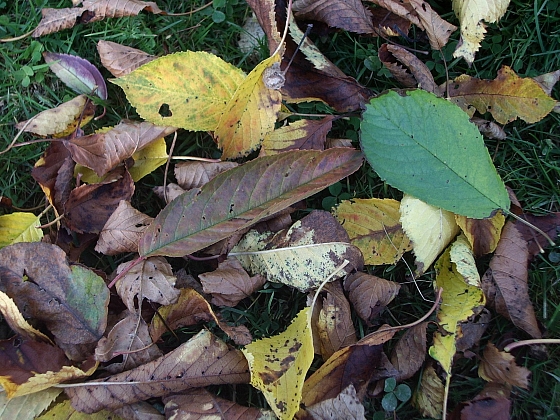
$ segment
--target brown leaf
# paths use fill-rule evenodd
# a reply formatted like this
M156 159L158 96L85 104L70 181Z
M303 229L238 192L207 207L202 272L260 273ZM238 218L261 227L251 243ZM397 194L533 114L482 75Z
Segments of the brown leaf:
M225 261L220 263L216 270L198 275L201 282L205 293L212 294L212 303L218 306L225 306L234 307L243 299L249 296L262 287L266 280L262 275L257 275L250 277L236 258L230 258Z
M112 413L117 414L121 419L132 420L164 420L165 418L154 406L148 403L144 402L137 402L139 403L129 404L119 408L112 410Z
M538 216L526 213L520 216L533 225L544 231L554 241L557 239L560 225L560 212L556 212L545 216ZM530 259L542 252L541 250L551 245L546 239L532 228L522 223L516 221L516 227L527 242Z
M64 390L75 408L86 413L93 413L105 408L113 409L121 406L155 397L161 397L187 389L220 384L230 384L249 383L250 377L247 361L240 350L230 349L227 345L204 329L194 337L171 352L160 358L131 370L99 380L88 382L86 386ZM120 384L110 385L116 382Z
M320 349L323 360L327 360L337 351L342 348L356 343L357 339L355 329L351 319L350 306L345 296L340 282L334 282L326 285L325 288L327 295L323 300L322 308L319 314L317 325L320 342Z
M46 8L41 9L42 18L39 24L35 29L32 36L36 38L48 34L57 32L74 26L85 11L85 8L80 7L78 8L64 8L60 9Z
M161 399L165 405L165 414L168 419L180 419L203 420L217 419L238 420L264 420L272 412L252 407L245 407L236 403L217 396L202 388L196 388L177 395L172 395Z
M114 255L127 252L135 252L138 248L138 242L142 234L146 228L154 219L140 212L131 206L130 202L122 200L109 218L100 233L99 239L95 247L95 250L106 255Z
M348 295L354 309L362 319L368 322L372 322L396 296L400 289L400 284L361 272L357 272L347 277L344 282L344 288Z
M509 394L509 390L502 386L494 383L488 383L480 394L479 394L471 401L460 403L448 417L451 420L510 420L511 402L508 398ZM493 388L489 391L489 386Z
M132 267L116 284L116 289L123 302L131 312L137 313L144 299L164 305L169 305L176 302L180 293L174 286L176 278L173 274L171 267L163 257L151 257ZM118 276L129 264L128 262L118 265L116 272Z
M153 188L154 193L162 200L167 204L176 198L180 195L186 191L180 187L180 186L174 183L169 183L165 188L162 186L158 186Z
M474 255L477 257L493 252L496 248L505 222L505 216L500 210L492 217L485 219L473 219L463 216L455 215L455 220L467 238L472 248Z
M314 420L335 420L339 419L352 420L365 420L365 410L357 396L354 386L350 384L335 398L325 400L311 406L307 407L307 411Z
M478 369L479 376L487 381L499 383L528 389L529 383L530 372L527 368L518 366L515 362L514 356L509 353L499 351L492 343L488 343L484 351L482 360Z
M372 22L372 16L370 11L364 6L360 0L342 0L338 1L324 0L296 0L293 4L293 9L296 18L298 19L322 22L331 27L339 28L351 32L363 34L371 34L375 32Z
M261 154L270 155L293 149L304 150L325 150L326 136L331 129L334 116L328 116L320 120L299 120L291 124L279 128L268 134L264 139L261 150Z
M415 407L421 412L423 416L437 418L441 417L443 409L444 389L444 385L438 376L431 362L423 371L421 380L416 392L414 393L412 401Z
M213 178L220 173L239 165L234 162L205 162L189 161L180 163L175 166L175 176L178 184L182 189L187 190L201 187Z
M125 310L124 318L117 323L108 333L106 338L104 337L99 341L95 350L95 359L102 362L107 362L116 357L122 355L122 361L108 365L105 369L111 373L119 373L125 370L129 370L162 356L162 352L153 343L149 333L147 324L138 313L133 313Z
M426 329L429 322L423 322L407 330L399 340L393 349L391 356L391 363L399 372L396 377L397 383L411 377L417 372L424 363L426 355Z
M428 3L422 0L406 0L407 3L411 5L421 24L420 28L424 30L429 38L432 49L437 50L441 50L447 43L451 34L458 29L457 27L442 19L431 7Z
M460 323L458 326L457 335L455 344L457 352L464 352L469 349L470 349L479 342L482 336L488 327L492 317L491 313L485 307L480 313L472 317L466 322Z
M274 52L282 42L282 36L278 29L276 21L275 4L275 0L247 0L247 4L251 7L261 27L265 30L267 37L268 45L270 52ZM283 9L279 5L279 10L286 10L285 5Z
M408 34L410 29L411 23L410 21L381 7L370 8L372 15L373 25L376 30L374 36L384 35L387 36L401 36L401 34Z
M474 117L469 120L477 126L481 134L490 139L494 139L505 140L507 135L503 128L495 122L482 119L480 118Z
M497 312L510 319L513 324L535 338L540 338L542 335L538 326L533 307L528 294L528 250L527 243L513 222L507 222L504 228L495 253L489 265L492 271L492 275L498 289L496 295L495 305Z
M156 57L135 48L121 45L110 41L100 40L97 45L97 49L99 54L102 65L115 77L121 77L131 72L142 65L147 63L156 58Z
M437 94L438 88L428 67L420 60L416 56L398 45L382 44L378 51L378 55L380 60L391 72L394 77L405 87L421 87L421 89ZM403 68L398 62L402 63L407 68Z

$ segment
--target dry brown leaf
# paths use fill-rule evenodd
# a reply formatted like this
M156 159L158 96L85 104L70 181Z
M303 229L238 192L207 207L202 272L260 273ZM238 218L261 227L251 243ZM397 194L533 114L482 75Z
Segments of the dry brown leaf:
M393 300L400 290L400 284L361 272L357 272L347 277L344 282L344 288L348 295L353 307L360 317L367 322L370 322L382 312L388 304Z
M97 43L97 48L102 65L115 77L121 77L131 72L142 65L147 63L156 58L156 57L137 49L109 41L101 40Z
M260 25L266 32L269 50L271 52L275 51L279 45L283 42L281 34L278 29L276 20L275 7L275 0L247 0L247 4L251 7Z
M109 218L100 233L99 239L95 247L95 250L106 255L115 255L120 253L137 251L139 239L146 228L154 219L140 212L131 206L130 202L122 200L119 204L117 208Z
M174 183L171 183L165 186L167 187L160 186L154 187L153 190L156 195L167 204L180 195L185 192L180 186Z
M230 258L225 261L218 264L218 268L212 272L202 273L199 277L205 293L212 294L212 303L218 306L227 306L231 307L235 306L243 299L249 296L262 287L266 280L263 276L257 274L251 278L243 268L238 260L234 258Z
M337 1L325 0L296 0L293 4L293 9L296 18L304 20L308 20L322 22L331 27L343 29L347 31L363 34L371 34L376 32L372 22L372 13L364 6L360 0L341 0Z
M338 350L356 343L357 339L353 323L351 317L350 306L345 296L340 282L334 282L326 285L324 289L327 293L327 297L323 299L322 308L319 313L316 326L317 326L320 344L320 350L323 360L327 360Z
M399 36L402 34L408 34L411 26L411 22L404 18L386 10L386 9L379 7L370 8L372 15L373 25L376 30L373 36L379 36L384 35L388 37Z
M365 410L357 396L354 386L350 384L335 398L325 400L306 408L306 410L314 420L338 420L342 419L349 420L365 420Z
M460 323L458 326L455 345L457 352L464 352L477 344L486 330L492 318L492 314L484 307L481 312L472 317L466 322Z
M515 386L528 389L529 383L530 372L527 368L519 366L515 363L514 355L498 350L492 343L488 343L484 351L482 360L479 365L478 372L479 376L485 380L490 382L494 382L511 386Z
M426 355L426 329L429 322L423 322L407 330L399 340L393 349L391 356L391 364L399 371L395 379L399 382L411 377L417 372L424 363Z
M494 122L475 117L474 117L469 120L477 126L481 134L490 139L496 139L503 140L507 138L507 134L506 133L501 126Z
M164 420L165 418L154 406L148 403L144 402L139 402L137 403L129 404L117 409L111 411L116 414L125 420ZM67 420L73 420L72 418Z
M123 302L131 312L138 312L144 299L164 305L169 305L176 302L180 293L174 286L176 278L173 274L171 267L163 257L150 257L130 269L116 284L116 289ZM130 263L129 262L118 265L116 272L118 276Z
M32 327L25 319L14 302L7 294L0 290L0 312L4 320L15 334L25 339L40 341L45 343L54 344L48 337L38 330Z
M451 34L459 28L442 19L431 7L428 3L422 0L406 0L407 3L411 5L422 25L419 27L426 32L433 50L441 50L447 43Z
M489 264L492 271L492 276L497 286L497 290L494 304L497 312L510 319L513 324L535 338L540 338L542 335L538 325L533 307L528 294L528 261L529 257L527 243L513 222L507 222L504 228L494 255Z
M477 257L493 252L496 248L505 222L505 217L503 213L499 211L492 217L485 219L473 219L463 216L455 215L455 220L467 238L472 248L473 253Z
M438 376L431 362L423 371L421 380L416 392L414 393L412 401L415 407L421 412L423 416L437 418L441 417L443 409L444 389L444 385Z
M428 67L420 60L416 56L398 45L382 44L378 51L378 55L380 60L391 72L394 77L405 87L419 87L424 90L437 94L438 88ZM398 62L402 63L407 69L403 68Z
M108 365L105 369L111 373L119 373L126 370L129 370L162 356L162 352L153 343L149 333L147 324L138 313L134 313L126 311L122 314L125 317L117 323L108 333L106 338L102 338L98 343L95 352L95 359L101 362L107 362L118 356L122 356L122 361Z
M180 163L175 166L175 176L178 184L182 189L187 190L201 187L213 178L220 173L239 165L234 162L206 162L188 161Z
M226 344L204 329L194 337L171 352L160 358L131 370L102 379L86 383L83 387L67 388L65 391L75 408L86 413L93 413L105 408L112 409L128 404L149 399L155 397L161 397L182 391L186 389L212 385L249 383L250 376L247 362L241 351L229 348Z
M81 7L76 8L64 8L60 9L46 8L41 9L42 18L39 24L35 29L32 35L34 37L39 37L48 34L57 32L74 26L81 16L86 11Z
M328 116L320 120L299 120L279 128L267 134L262 142L261 155L270 155L294 149L303 150L324 150L325 146L327 133L331 130L334 116Z
M236 403L217 396L202 388L197 388L178 394L169 396L162 399L165 406L165 414L168 419L210 420L214 419L241 420L259 420L274 419L275 417L271 411L260 409L253 407L245 407Z
M557 212L542 216L538 216L526 213L521 215L521 217L528 221L528 222L544 231L554 242L557 239L559 231L560 221L560 212ZM527 242L530 259L542 252L542 250L550 245L547 239L530 227L521 223L516 223L517 228Z

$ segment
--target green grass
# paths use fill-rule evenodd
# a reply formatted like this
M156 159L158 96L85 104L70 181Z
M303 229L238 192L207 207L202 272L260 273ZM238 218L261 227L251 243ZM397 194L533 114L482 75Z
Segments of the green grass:
M16 135L15 122L25 120L74 96L44 65L41 53L47 51L79 55L101 68L95 45L100 40L108 40L132 46L158 56L184 50L207 50L248 72L254 65L248 57L240 52L236 43L244 20L250 13L242 0L214 3L225 18L224 22L214 23L212 6L190 16L177 17L148 14L82 25L35 40L29 37L0 45L0 149L5 149ZM457 32L443 51L449 71L447 76L441 52L430 51L428 44L395 38L393 42L429 52L418 57L431 69L438 84L464 73L481 78L493 79L501 65L511 66L520 76L529 77L560 69L560 0L513 1L504 17L499 23L489 24L487 36L471 69L462 60L451 57L459 37ZM560 211L560 115L552 114L534 125L517 122L506 125L507 140L486 140L489 151L500 174L528 212L543 214ZM530 390L513 389L513 417L517 419L552 419L560 417L560 347L548 346L546 358L524 347L516 354L518 363L532 370ZM384 40L340 32L324 37L311 36L323 53L346 73L377 93L398 86L377 58L377 50ZM236 307L221 311L226 320L248 326L256 338L282 331L305 303L305 296L288 288L271 284ZM537 256L531 265L530 292L537 316L552 337L560 337L560 247L556 246ZM17 207L29 208L44 205L44 195L30 175L31 169L48 144L40 143L12 150L0 156L0 195L11 198ZM406 264L370 268L371 273L403 284L401 292L379 319L377 323L405 324L421 317L432 305L420 297L418 289L428 298L434 298L431 283L433 273L427 273L413 284ZM329 208L340 200L352 197L400 198L401 194L380 180L367 164L358 173L308 200L308 208ZM16 37L33 29L39 21L42 7L71 7L70 1L54 0L0 1L0 38ZM449 406L471 399L485 385L476 373L477 359L462 359L456 364L452 381ZM117 123L123 118L138 118L119 87L108 82L107 116L87 127L87 131ZM217 150L208 134L180 132L175 154L217 157ZM161 168L137 184L133 205L154 216L164 205L153 196L151 187L162 184L163 172ZM514 337L524 337L509 322L496 315L481 342L496 342L514 330ZM336 121L331 136L357 140L359 135L359 116ZM90 252L83 257L87 264L111 272L126 256L106 257ZM204 1L158 0L160 8L177 13L186 12L204 5ZM236 386L235 393L237 400L247 405L264 406L265 400L249 386ZM421 418L419 413L408 403L399 405L395 416L405 419ZM449 2L430 2L443 17L456 24ZM323 104L302 104L294 109L309 113L329 111ZM381 410L381 398L366 399L368 418ZM372 330L356 318L357 331L362 336ZM225 397L233 397L231 387L213 389ZM208 266L192 264L186 267L193 272L208 270ZM417 375L406 382L414 391L418 382ZM194 331L184 330L179 336L184 342ZM187 266L182 260L172 260L175 268ZM555 87L551 96L560 99L560 87ZM487 266L487 260L480 265L481 273ZM261 58L266 57L267 51L261 47ZM414 262L412 256L406 256L410 266ZM25 133L20 140L33 139ZM9 213L10 209L0 209L0 214ZM175 345L171 337L166 344ZM389 353L393 342L385 348ZM111 77L103 68L104 77Z

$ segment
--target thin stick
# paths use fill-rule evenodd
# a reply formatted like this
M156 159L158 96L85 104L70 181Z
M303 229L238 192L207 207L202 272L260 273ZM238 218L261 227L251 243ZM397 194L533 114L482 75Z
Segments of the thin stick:
M310 307L310 317L313 312L314 307L320 292L325 285L340 271L349 264L349 260L344 260L343 263L334 270L320 285L316 291Z
M2 43L5 43L17 41L27 37L27 36L31 35L34 31L34 29L22 35L16 37L10 38L6 38L0 39L1 44Z
M109 290L111 288L115 285L117 281L121 279L132 268L140 263L146 259L146 257L141 256L135 260L131 261L131 263L123 269L123 271L116 276L108 285Z
M512 343L504 347L504 351L509 352L515 348L528 345L541 344L560 344L560 339L531 339L529 340L524 340Z
M6 153L13 148L17 140L27 127L34 119L36 117L32 117L34 118L29 119L19 131L14 138L10 145L4 150L0 152L0 155Z
M507 215L512 217L517 220L539 233L548 241L551 246L555 246L555 242L542 230L536 226L532 224L526 220L507 210L502 209Z
M199 157L191 156L174 156L170 158L173 160L182 160L199 161L211 163L216 163L223 162L219 159L215 159Z
M289 27L289 23L291 15L292 9L292 0L289 0L288 3L287 11L286 20L285 26L281 41L274 52L271 56L273 56L277 54L279 54L280 50L282 49L286 39Z
M167 187L167 175L171 158L176 143L177 135L177 131L176 133L175 131L173 140L170 149L169 155L166 164L164 172L164 179L163 188L164 200L167 204L168 201L166 185Z

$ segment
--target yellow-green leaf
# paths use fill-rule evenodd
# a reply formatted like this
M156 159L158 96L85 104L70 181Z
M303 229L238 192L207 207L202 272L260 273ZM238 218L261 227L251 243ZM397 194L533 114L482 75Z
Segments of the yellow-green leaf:
M22 212L18 212L7 215L0 216L0 248L19 242L37 242L41 240L43 236L43 231L37 227L41 225L40 218L32 213Z
M350 201L342 201L333 213L348 233L352 244L356 246L361 250L364 257L364 263L370 265L393 264L401 258L404 252L410 250L410 240L404 233L400 224L399 202L391 199L354 199Z
M214 130L228 102L246 76L242 71L218 57L209 53L187 51L164 56L148 63L128 74L112 81L124 90L129 101L136 108L139 115L146 120L158 125L173 126L195 131Z
M465 235L460 235L452 245L450 251L450 258L452 263L454 263L458 273L462 275L466 283L479 288L481 287L480 276L477 269L473 253L470 245Z
M263 72L275 64L280 62L281 57L277 54L263 61L252 70L247 77L240 85L235 93L224 109L223 113L215 130L215 135L218 145L223 151L222 159L232 159L245 156L260 146L266 134L272 131L281 105L281 94L278 90L270 89L266 86L263 80Z
M313 360L314 354L312 334L310 326L310 307L305 307L295 318L285 332L275 336L258 340L246 346L243 352L248 361L251 374L251 384L263 393L267 401L277 416L282 420L292 419L295 414L299 409L306 374Z

